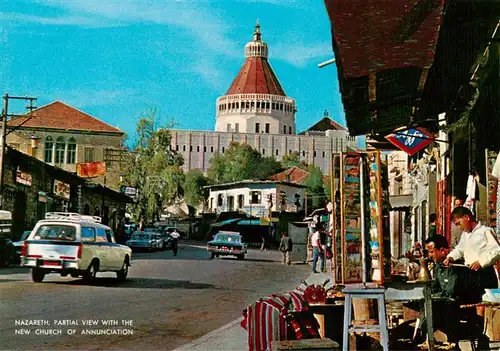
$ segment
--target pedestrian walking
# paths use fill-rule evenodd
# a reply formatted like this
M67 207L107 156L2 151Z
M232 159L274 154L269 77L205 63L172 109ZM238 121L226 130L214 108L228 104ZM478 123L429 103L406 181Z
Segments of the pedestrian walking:
M282 253L283 257L283 265L290 265L291 263L291 259L290 254L293 248L293 244L292 239L288 237L287 233L282 233L282 236L280 244L279 249Z
M321 228L318 224L318 226L316 226L316 230L312 236L311 238L311 242L313 250L313 254L312 271L314 273L319 273L316 269L318 259L320 259L320 271L323 272L325 267L324 253L322 244L321 243Z
M260 250L263 251L267 250L266 249L266 242L265 237L266 236L262 235L261 240L261 246Z

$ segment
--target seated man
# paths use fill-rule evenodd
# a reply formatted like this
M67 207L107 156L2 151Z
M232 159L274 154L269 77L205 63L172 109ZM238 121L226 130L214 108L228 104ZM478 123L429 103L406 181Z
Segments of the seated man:
M461 313L466 311L460 309L460 305L474 303L480 301L481 297L484 293L484 288L481 283L481 276L478 272L473 271L466 267L454 266L446 266L444 262L450 251L448 245L447 239L440 235L434 235L426 240L426 246L429 256L433 261L434 265L433 272L433 276L435 280L433 286L433 310L439 313L434 313L434 326L435 330L440 330L446 333L449 342L458 344L458 341L463 333L459 330ZM480 334L481 326L481 322L475 314L475 308L472 312L472 318L467 326L468 331L475 330L475 333Z

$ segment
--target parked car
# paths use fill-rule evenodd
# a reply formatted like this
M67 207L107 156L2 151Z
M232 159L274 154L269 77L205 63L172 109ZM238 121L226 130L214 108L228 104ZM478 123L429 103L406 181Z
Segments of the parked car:
M11 212L7 211L0 210L0 266L7 266L15 261L15 247L12 242L11 237L12 216Z
M152 235L155 243L155 249L158 250L165 250L164 245L165 245L164 241L164 237L161 233L157 232L151 232Z
M157 243L152 232L137 231L132 234L130 238L125 244L132 249L141 250L147 250L151 252L157 248Z
M75 214L59 216L53 213L47 213L46 218L52 218L39 221L28 237L23 243L21 254L21 265L31 268L31 274L33 282L42 282L46 274L54 272L64 276L70 275L74 277L82 276L85 281L89 283L93 282L98 272L111 271L116 272L118 280L126 280L131 262L132 252L129 247L116 243L112 231L109 227L95 221L94 217Z
M26 240L29 236L31 232L32 231L24 231L19 241L14 242L13 244L15 248L15 261L16 263L20 263L21 261L21 254L22 248L24 244L24 240Z
M220 231L213 237L215 238L207 243L207 250L210 254L210 258L212 259L219 256L233 255L242 260L245 256L247 252L247 245L243 242L242 237L239 232L224 231Z

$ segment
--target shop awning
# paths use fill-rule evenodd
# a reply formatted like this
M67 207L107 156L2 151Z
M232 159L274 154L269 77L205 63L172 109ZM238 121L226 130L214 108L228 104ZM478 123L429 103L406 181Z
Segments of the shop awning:
M408 209L412 206L413 200L413 195L411 194L407 194L405 195L392 195L389 197L390 207L391 205L391 210L398 211L402 211Z

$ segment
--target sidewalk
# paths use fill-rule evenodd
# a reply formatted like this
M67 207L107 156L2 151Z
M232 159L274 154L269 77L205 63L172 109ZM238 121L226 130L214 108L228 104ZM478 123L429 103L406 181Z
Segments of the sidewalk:
M242 321L242 317L241 317L205 335L200 338L182 346L173 351L245 351L248 349L247 342L247 331L240 326L240 322ZM308 284L323 284L327 278L331 278L332 272L323 273L311 274L305 279ZM297 286L300 285L301 278L297 277ZM327 287L331 286L333 283L330 281L327 285Z

